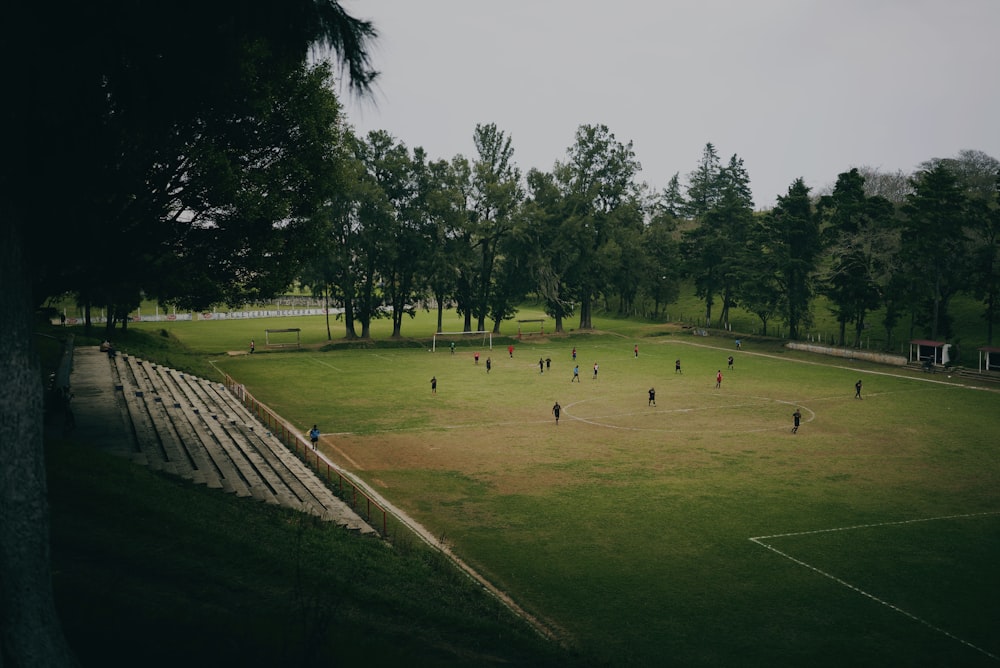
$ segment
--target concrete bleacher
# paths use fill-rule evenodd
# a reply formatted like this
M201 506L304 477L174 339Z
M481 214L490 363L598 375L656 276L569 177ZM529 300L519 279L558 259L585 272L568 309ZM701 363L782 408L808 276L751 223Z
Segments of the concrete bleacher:
M99 369L92 356L99 355L110 368L111 387L129 447L116 449L136 462L214 488L309 513L361 533L374 533L374 529L330 489L312 470L251 414L247 408L222 385L127 355L118 355L110 359L95 349L77 349L77 365L89 369ZM112 411L104 404L105 421Z

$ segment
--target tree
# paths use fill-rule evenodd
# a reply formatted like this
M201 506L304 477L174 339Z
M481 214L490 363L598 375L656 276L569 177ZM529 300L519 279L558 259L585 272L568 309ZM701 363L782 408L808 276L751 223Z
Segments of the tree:
M840 327L840 345L846 345L845 332L847 322L855 325L854 345L860 348L862 331L865 326L867 314L880 305L881 279L884 275L889 256L895 249L892 232L890 228L893 205L883 197L866 197L863 178L857 168L840 174L832 194L821 198L818 207L818 214L825 219L829 262L825 276L821 280L820 290L830 299Z
M150 295L186 308L204 308L217 303L239 304L259 301L283 290L295 280L301 262L312 252L318 240L317 210L343 189L340 106L332 92L332 75L324 63L317 67L292 71L284 80L265 87L267 98L211 121L215 125L193 140L162 179L170 184L169 229L154 239L134 238L134 248L157 248L150 263L157 265L159 281L150 286L148 266L134 266L131 278ZM128 225L138 232L155 226Z
M993 322L996 318L998 285L998 244L995 218L998 204L997 195L997 180L1000 173L1000 161L981 151L971 150L962 150L953 158L935 158L922 164L921 169L928 171L940 166L946 168L955 178L959 187L966 199L967 210L963 217L963 224L967 241L965 252L970 261L968 277L972 285L971 293L977 298L983 300L985 308L983 316L987 323L987 340L992 341Z
M362 168L357 187L357 232L352 250L355 256L355 316L362 326L361 338L370 339L372 320L383 316L387 293L397 291L393 273L399 250L406 242L401 242L402 228L401 216L412 195L409 177L410 161L408 149L385 131L374 130L356 144L357 156Z
M412 304L423 284L421 272L429 247L428 221L420 201L420 186L427 184L423 177L426 166L426 156L422 148L415 149L412 156L403 144L399 143L387 154L388 162L379 169L379 184L385 194L388 207L385 212L387 219L382 234L382 251L379 272L384 296L390 311L393 338L400 338L402 318L408 312L412 315Z
M695 171L691 172L688 176L687 198L685 203L684 212L689 218L697 218L705 214L716 206L722 197L720 176L722 168L718 154L714 145L710 142L705 145L701 159Z
M954 158L934 158L921 164L918 171L923 172L928 172L939 166L946 167L955 178L961 190L971 199L989 202L993 200L995 193L996 174L1000 171L1000 161L984 152L975 150L966 149L960 151Z
M722 308L719 319L720 327L728 325L730 308L735 305L741 283L738 277L738 265L741 249L744 248L753 215L753 203L749 176L744 167L742 159L734 154L726 167L721 169L719 175L719 196L717 204L705 214L706 224L716 229L723 243L725 260L722 267L721 276Z
M366 187L364 166L358 158L358 140L348 128L344 133L345 141L339 148L342 174L341 186L324 205L318 214L323 226L316 243L314 251L309 257L300 280L312 288L315 294L326 295L343 306L343 319L346 340L358 339L355 323L364 255L358 252L363 247L359 216L362 197ZM326 315L328 340L332 338L328 310Z
M778 197L778 204L766 217L765 226L770 239L776 279L781 289L782 304L785 320L789 328L789 339L799 339L802 327L810 322L809 306L813 291L813 275L816 269L817 258L821 250L821 242L818 222L809 197L809 189L800 177L790 186L786 195Z
M479 260L475 299L472 305L472 315L477 318L477 329L485 330L485 319L489 315L492 293L495 288L494 276L500 245L513 227L513 216L523 198L523 192L520 181L520 171L513 162L513 151L510 138L493 124L475 126L474 141L478 155L473 164L472 179L471 224L473 232L472 236Z
M679 175L674 173L658 199L658 207L675 219L679 219L684 215L686 203L681 188L679 180Z
M460 252L464 224L467 219L464 194L462 190L463 175L468 173L467 162L462 158L457 157L451 162L441 160L430 163L424 175L425 182L418 188L422 194L422 204L429 223L429 241L431 250L428 254L425 270L427 284L437 306L437 332L443 331L443 312L449 299L455 296L458 288L459 268L466 254Z
M991 200L973 200L970 204L970 235L973 241L971 256L972 293L984 303L983 317L987 324L987 345L992 345L993 341L994 325L997 320L1000 303L1000 170L994 180L994 188Z
M728 313L736 298L738 272L736 264L753 212L753 204L748 175L741 160L734 154L725 168L721 167L714 147L710 142L706 146L699 168L690 175L691 183L688 189L689 200L685 210L694 217L695 227L684 234L683 245L686 272L694 279L696 295L705 301L705 324L710 326L716 295L722 295L723 303L719 321L721 326L728 322Z
M493 323L493 334L499 334L501 323L505 320L513 318L517 311L517 306L533 288L532 278L535 260L535 248L526 217L519 213L514 215L512 230L503 237L498 248L498 258L489 303L489 316Z
M316 215L322 226L312 252L308 254L299 279L304 286L310 288L314 296L323 298L328 341L333 339L330 323L331 303L340 303L343 307L342 319L345 327L345 338L352 340L358 338L355 328L355 279L357 255L353 251L358 230L357 219L358 202L357 187L362 181L363 166L355 156L357 140L348 127L343 130L343 141L335 148L340 175L339 187L335 189Z
M659 317L660 307L676 300L679 294L681 270L681 260L679 244L676 238L677 228L677 220L669 205L655 210L643 233L642 245L645 250L647 258L647 269L642 284L643 291L653 300L653 310L651 316L655 318Z
M567 201L557 182L553 173L531 169L527 176L528 197L523 207L523 217L530 235L530 245L535 259L532 265L535 287L545 304L545 312L553 318L555 332L560 333L564 331L564 319L572 315L575 307L575 297L567 280L578 261L578 249L573 241L569 227L573 224L567 210Z
M157 224L158 231L171 229L171 196L155 178L161 164L208 130L222 131L212 115L235 105L270 100L254 83L279 82L301 67L310 46L320 41L332 47L350 73L352 86L363 91L374 80L365 45L375 34L371 25L348 16L337 2L290 1L246 4L233 14L230 4L212 3L167 8L126 3L16 3L5 16L0 52L9 67L4 85L17 104L4 105L2 123L9 130L0 180L0 313L8 330L0 349L0 458L4 475L0 487L0 656L7 665L69 666L74 663L59 626L52 600L43 448L41 375L33 343L32 310L47 294L61 264L88 261L87 250L99 245L98 263L111 265L134 229ZM162 258L161 251L140 231L136 237L144 245L128 251ZM83 205L96 202L119 213L106 218L84 214ZM252 61L262 78L253 82L241 74ZM45 48L38 48L38 35L45 35ZM51 84L55 72L60 85Z
M464 156L458 155L452 161L457 193L461 198L464 213L460 226L455 229L455 234L452 240L452 250L451 257L454 261L455 277L455 286L454 295L457 313L463 317L463 331L471 331L473 314L476 302L477 270L478 266L476 246L477 242L473 207L474 195L472 166Z
M884 172L875 167L867 166L862 166L856 169L864 180L864 192L867 197L882 197L897 206L904 203L907 195L913 192L909 176L900 170L893 172Z
M925 320L927 335L936 340L940 335L950 335L950 321L947 307L952 296L964 286L963 275L966 270L966 239L963 227L966 208L966 198L950 168L944 163L939 163L930 170L921 172L912 180L914 192L908 196L903 209L905 216L902 232L902 253L913 297L917 300L914 304L915 315Z
M631 142L624 144L618 141L606 125L583 125L577 129L574 145L569 148L567 162L556 164L554 171L555 178L566 202L564 231L567 239L573 244L576 261L567 280L580 301L580 329L592 329L592 301L610 286L613 272L620 259L619 234L626 228L638 229L642 224L642 209L635 177L642 168L635 157Z
M767 336L769 323L781 310L784 294L780 280L779 263L776 253L780 247L775 242L770 224L769 214L756 215L751 223L737 266L738 276L742 286L740 292L742 305L761 320L763 336Z

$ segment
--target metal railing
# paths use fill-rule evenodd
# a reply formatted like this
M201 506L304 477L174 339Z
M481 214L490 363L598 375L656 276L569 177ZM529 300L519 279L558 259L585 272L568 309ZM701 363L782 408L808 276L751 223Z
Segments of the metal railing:
M299 431L291 428L287 422L264 404L259 401L242 385L227 374L223 374L225 386L280 442L291 450L314 471L347 503L384 537L389 537L388 526L389 512L351 479L312 449L310 445ZM381 519L380 526L376 526L375 518Z

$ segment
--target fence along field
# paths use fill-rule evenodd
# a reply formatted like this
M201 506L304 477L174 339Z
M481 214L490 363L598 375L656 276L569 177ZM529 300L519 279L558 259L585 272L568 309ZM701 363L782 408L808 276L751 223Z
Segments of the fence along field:
M516 342L513 360L499 344L475 365L469 347L458 354L411 349L305 352L220 358L215 362L279 413L304 429L318 421L325 434L323 451L421 522L488 578L586 654L613 665L651 665L670 657L677 665L902 664L996 665L999 581L993 566L1000 554L1000 469L996 449L999 395L908 375L886 367L796 354L760 355L749 342L737 353L729 340L673 335L637 339L594 335ZM577 346L582 382L572 384L572 347ZM796 406L804 416L798 435L789 433ZM558 427L550 411L555 400L564 408ZM863 400L853 399L856 379L864 379ZM648 388L655 387L657 407L648 406ZM676 358L682 358L683 375L673 373ZM721 368L725 379L717 390L714 375ZM431 395L430 377L438 378L438 393ZM538 359L553 361L539 374Z

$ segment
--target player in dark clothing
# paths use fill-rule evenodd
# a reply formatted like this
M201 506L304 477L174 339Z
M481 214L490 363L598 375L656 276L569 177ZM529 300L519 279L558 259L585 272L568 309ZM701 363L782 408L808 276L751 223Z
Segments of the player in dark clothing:
M555 417L556 424L558 424L560 419L561 407L557 401L552 408L552 412Z
M650 388L648 392L648 405L656 406L655 397L655 388Z
M861 393L862 389L862 381L860 378L855 385L855 391L856 389L855 398L859 399L862 399Z
M793 434L796 433L800 425L801 417L801 413L798 407L792 415L793 417L794 425L791 431Z

